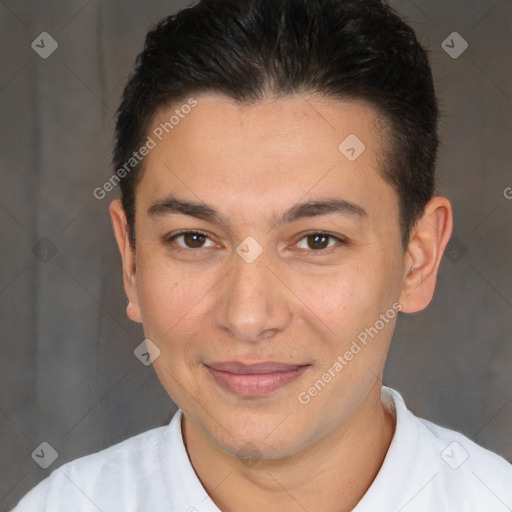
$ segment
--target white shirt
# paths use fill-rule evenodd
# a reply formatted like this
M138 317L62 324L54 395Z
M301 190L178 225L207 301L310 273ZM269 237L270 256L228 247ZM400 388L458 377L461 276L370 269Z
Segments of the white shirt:
M396 415L396 429L389 449L379 473L353 512L470 511L512 511L512 466L503 458L477 445L463 435L418 418L409 411L399 393L387 387L382 387L382 397L385 407ZM24 497L12 512L220 512L204 489L191 464L183 442L181 427L182 411L178 410L169 425L153 429L99 452L68 463L55 470Z

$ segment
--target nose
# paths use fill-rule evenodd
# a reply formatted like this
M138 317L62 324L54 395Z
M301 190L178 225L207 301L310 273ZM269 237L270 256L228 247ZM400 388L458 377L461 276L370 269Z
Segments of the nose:
M229 333L233 339L242 342L253 343L267 339L286 329L292 320L292 315L288 298L289 292L283 281L278 276L278 272L270 268L264 252L256 261L249 263L237 255L234 258L234 266L227 276L219 290L220 295L214 311L214 322L217 327Z

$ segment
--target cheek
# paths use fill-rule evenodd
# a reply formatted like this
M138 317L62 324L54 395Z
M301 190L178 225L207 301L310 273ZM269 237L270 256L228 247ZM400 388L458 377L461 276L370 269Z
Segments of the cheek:
M212 285L209 281L206 273L197 273L186 272L178 265L167 262L162 258L141 257L137 270L137 284L139 303L146 335L149 338L153 337L166 345L178 342L198 327L197 319L201 308L201 301L207 294Z
M389 281L394 279L389 270L385 271L385 262L379 257L365 259L361 258L356 262L346 265L341 269L334 270L327 275L302 277L302 293L298 295L301 301L302 316L306 317L309 326L314 328L327 349L331 357L335 357L340 351L344 351L357 336L367 328L373 326L380 316L388 310L396 300L394 289L395 285Z
M323 275L305 276L300 276L300 282L293 289L302 289L297 295L300 300L296 303L301 310L300 316L304 317L310 326L314 327L320 337L325 340L333 340L332 344L340 344L356 330L364 318L369 315L375 306L372 302L376 299L370 295L372 291L371 282L366 274L357 267L348 265L340 269L335 269Z

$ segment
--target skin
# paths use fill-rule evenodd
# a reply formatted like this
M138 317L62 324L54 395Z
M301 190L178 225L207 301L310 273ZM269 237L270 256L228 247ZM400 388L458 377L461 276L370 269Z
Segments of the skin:
M298 401L298 394L308 390L351 345L352 341L398 301L403 312L410 313L426 308L433 295L438 267L452 230L451 204L443 197L432 198L413 230L406 250L401 243L397 193L378 173L383 155L380 126L374 110L363 103L327 100L311 95L266 100L253 105L241 105L219 94L197 95L198 105L146 156L144 173L136 191L135 250L129 244L125 214L118 199L111 204L110 213L122 258L129 318L143 323L145 334L161 350L153 365L164 387L184 413L182 429L189 457L205 489L222 511L350 511L366 492L380 469L394 432L394 417L383 408L380 398L383 370L396 320L390 321L306 406ZM255 362L270 361L309 366L296 380L262 397L239 396L219 386L204 364L226 361ZM278 225L273 219L299 202L329 199L345 200L366 211L364 215L332 214L299 219ZM149 207L171 194L184 200L205 202L227 218L230 227L182 214L148 215ZM349 161L337 147L350 134L356 134L367 148L355 161ZM250 235L264 250L254 262L248 264L235 250ZM206 238L183 237L165 242L167 236L189 229L205 232ZM159 112L153 121L155 127L171 116L175 106ZM306 235L317 232L339 237L316 240Z

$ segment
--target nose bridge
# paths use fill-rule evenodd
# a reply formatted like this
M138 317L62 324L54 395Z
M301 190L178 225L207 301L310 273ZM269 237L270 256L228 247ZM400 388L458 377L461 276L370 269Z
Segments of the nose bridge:
M257 341L267 338L272 334L285 328L291 317L285 295L281 284L269 267L270 262L268 257L260 250L255 252L255 246L251 246L249 240L249 245L240 244L233 259L233 267L225 282L221 299L217 305L215 313L215 322L218 327L228 331L234 339L241 341Z

